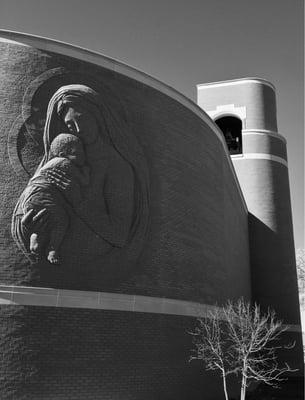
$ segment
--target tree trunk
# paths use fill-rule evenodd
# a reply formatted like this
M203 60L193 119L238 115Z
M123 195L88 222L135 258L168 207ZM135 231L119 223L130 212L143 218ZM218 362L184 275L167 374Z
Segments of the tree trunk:
M223 383L223 388L225 396L225 399L228 400L229 400L228 397L226 382L226 377L224 372L222 373Z
M243 374L242 378L241 389L240 400L245 400L246 390L246 378Z

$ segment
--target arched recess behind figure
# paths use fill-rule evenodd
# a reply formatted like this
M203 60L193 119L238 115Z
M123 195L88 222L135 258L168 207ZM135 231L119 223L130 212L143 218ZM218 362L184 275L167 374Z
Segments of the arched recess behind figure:
M215 122L220 129L223 133L228 147L228 149L231 155L238 154L242 154L242 121L238 118L234 116L226 116L215 119Z

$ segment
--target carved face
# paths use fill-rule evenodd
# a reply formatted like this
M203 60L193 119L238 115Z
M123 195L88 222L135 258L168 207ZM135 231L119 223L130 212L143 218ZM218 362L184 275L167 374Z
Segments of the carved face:
M97 122L93 115L89 113L84 109L79 106L68 107L63 119L70 133L75 135L80 138L85 145L93 144L99 136L99 130Z
M78 166L82 166L85 164L86 158L83 146L81 143L78 143L69 150L69 152L66 157L67 158L73 162Z

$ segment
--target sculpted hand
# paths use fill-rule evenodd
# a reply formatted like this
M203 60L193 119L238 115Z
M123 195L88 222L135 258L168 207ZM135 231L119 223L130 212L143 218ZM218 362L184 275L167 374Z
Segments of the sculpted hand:
M46 224L47 224L49 215L48 214L47 209L43 208L43 209L38 212L37 211L33 209L29 210L26 214L24 214L21 220L22 227L28 231L33 232L45 228Z
M58 188L62 190L68 190L71 184L71 180L67 174L63 171L55 167L51 170L48 170L44 173L47 177L50 182L55 184Z

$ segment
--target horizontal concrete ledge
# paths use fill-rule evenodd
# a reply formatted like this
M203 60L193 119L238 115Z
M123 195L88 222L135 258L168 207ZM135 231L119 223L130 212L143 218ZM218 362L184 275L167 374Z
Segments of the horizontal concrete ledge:
M85 291L45 288L41 287L9 286L0 285L0 304L41 306L58 307L98 309L137 312L142 312L179 315L196 317L200 315L202 316L207 315L209 311L217 309L217 307L209 305L173 299L115 293Z
M237 161L253 159L260 160L268 160L276 162L281 164L285 166L285 167L289 167L288 166L287 160L284 159L280 157L271 155L270 154L260 153L245 153L241 155L240 154L236 155L232 155L231 157L233 162Z
M217 310L221 316L221 308L217 306L174 299L163 298L115 293L69 290L38 287L12 286L0 285L0 305L18 305L43 306L65 308L80 308L91 309L112 310L134 312L140 312L162 314L177 315L189 317L208 317L210 313ZM298 325L287 325L287 330L295 332L301 332L301 327Z

